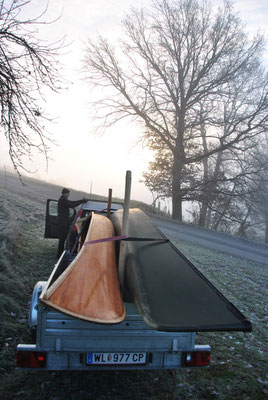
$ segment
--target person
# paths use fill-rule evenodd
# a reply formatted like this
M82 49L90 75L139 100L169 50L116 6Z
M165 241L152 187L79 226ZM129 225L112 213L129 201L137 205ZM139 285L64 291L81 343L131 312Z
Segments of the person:
M69 208L74 208L88 201L86 198L80 199L82 200L72 201L68 200L68 199L70 195L70 190L66 188L62 188L62 194L59 199L58 202L58 217L57 217L59 236L59 240L57 256L58 260L64 250L64 246L66 238L68 234L70 226L69 212Z

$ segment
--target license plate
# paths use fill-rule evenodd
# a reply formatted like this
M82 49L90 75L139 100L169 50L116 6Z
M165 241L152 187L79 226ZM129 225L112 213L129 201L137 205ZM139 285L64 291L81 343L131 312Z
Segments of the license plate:
M146 353L87 353L87 364L112 365L111 364L115 365L116 364L145 364L146 362Z

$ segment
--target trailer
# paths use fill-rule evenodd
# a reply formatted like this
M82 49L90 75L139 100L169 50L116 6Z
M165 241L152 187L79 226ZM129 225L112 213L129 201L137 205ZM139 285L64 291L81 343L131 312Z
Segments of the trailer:
M38 282L34 288L29 319L29 326L36 340L36 344L20 344L17 348L17 366L23 368L30 368L46 370L93 370L122 369L126 370L155 369L173 369L183 367L208 366L210 358L210 346L195 345L195 333L184 333L162 332L151 329L145 324L134 303L125 303L127 313L124 322L113 325L103 325L80 320L56 311L49 307L42 305L39 301L39 297L44 287L47 282Z
M248 331L252 329L250 322L179 252L166 240L163 234L156 228L160 236L153 239L166 244L155 253L156 248L140 238L129 239L128 250L131 256L125 258L127 272L123 281L125 286L123 299L126 312L125 318L121 323L109 324L97 323L74 317L58 310L42 302L42 293L65 271L76 256L74 249L77 234L74 228L74 222L92 212L104 214L107 212L107 203L94 200L90 200L80 208L79 214L70 216L73 222L66 243L66 249L56 264L48 281L38 282L34 288L30 308L28 325L32 333L33 344L18 344L17 349L17 367L41 370L124 370L170 369L197 367L205 367L209 366L211 349L209 345L195 345L197 331ZM158 295L155 282L150 293L145 293L146 286L141 285L140 280L149 279L143 273L151 254L156 254L153 261L156 273L152 270L151 275L161 274L161 257L165 258L171 250L176 253L169 263L174 263L175 275L173 273L171 287L163 287L163 293L160 293L163 285L158 287L161 304L161 296L165 296L168 308L168 296L176 295L176 281L178 285L177 290L179 292L180 316L173 322L178 305L167 312L163 309L161 313L155 312L154 307ZM57 200L47 200L47 207L45 237L57 238ZM124 204L112 202L109 207L109 215L114 224L118 238L122 234L120 224ZM133 218L138 215L141 219L148 236L152 232L156 233L150 225L150 221L137 212L132 212ZM196 297L189 306L189 286L182 281L189 278L194 280L193 289ZM136 219L132 225L130 219L130 232L132 227L135 235ZM208 301L204 293L204 287L208 294ZM175 265L177 255L180 265ZM142 253L146 255L140 262ZM203 314L200 307L206 310ZM118 246L117 257L120 251Z

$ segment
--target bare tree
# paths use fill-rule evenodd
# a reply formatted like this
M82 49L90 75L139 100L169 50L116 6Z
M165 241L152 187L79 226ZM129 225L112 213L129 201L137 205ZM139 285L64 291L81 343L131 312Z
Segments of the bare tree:
M98 105L103 125L107 127L123 118L128 117L141 122L144 129L144 137L151 141L161 141L172 154L172 188L173 218L182 219L183 184L185 167L199 162L242 141L251 135L255 135L261 131L267 118L267 94L264 90L258 98L260 102L251 105L243 117L224 138L222 128L212 135L208 151L204 154L199 131L195 128L200 125L200 104L208 101L212 104L220 99L225 89L225 85L240 76L243 80L247 79L253 70L259 69L258 62L263 46L263 39L260 35L250 42L244 32L239 18L235 15L230 2L225 2L222 8L214 12L209 3L199 0L156 0L151 11L133 9L123 22L124 36L116 50L101 36L95 41L88 41L88 45L85 65L89 82L103 89L104 96ZM120 57L115 53L121 49ZM215 117L215 109L210 111Z
M196 163L190 163L184 166L181 190L184 200L192 201L196 206L193 211L194 220L201 226L211 227L215 229L226 226L229 230L238 224L246 226L249 215L245 218L245 213L240 211L238 199L244 198L251 192L247 182L261 172L258 164L250 162L252 151L256 152L261 136L261 130L257 130L244 138L239 144L235 143ZM262 97L262 91L267 82L254 75L253 70L250 79L233 81L231 85L226 85L220 99L211 103L207 99L204 107L200 103L200 125L192 129L191 135L196 138L196 148L200 139L202 144L202 154L208 154L211 146L211 140L221 137L221 144L243 123L246 116L251 114L253 103L259 104L259 96ZM151 145L156 151L155 160L150 163L148 172L144 173L145 183L151 190L155 190L164 196L171 196L172 158L171 152L152 141ZM210 112L213 108L215 115Z
M0 5L0 106L1 130L8 142L9 148L9 154L15 170L19 173L20 168L24 169L23 164L24 156L30 157L34 148L43 153L47 159L48 144L50 139L44 129L44 123L48 118L41 106L43 99L43 89L48 88L54 91L58 91L60 84L58 77L58 64L57 59L58 51L63 41L48 45L40 40L36 27L41 24L46 24L42 19L46 11L34 19L21 18L22 10L26 10L31 1L15 0L11 1L1 0Z
M202 195L202 204L208 205L210 221L208 226L214 229L221 229L237 235L247 237L253 239L261 239L264 230L268 231L267 226L267 171L268 167L267 152L267 142L264 135L260 135L256 141L252 141L251 146L241 146L238 151L236 148L222 154L221 171L221 177L214 181L208 182L215 185L210 196L206 196L206 190Z
M183 192L183 200L191 201L193 209L188 207L195 222L202 226L225 230L246 236L249 228L254 225L251 219L252 212L256 208L251 204L252 192L252 182L259 182L260 174L264 172L264 163L256 162L256 156L259 161L262 147L261 143L264 135L258 135L257 137L251 136L248 140L244 140L239 146L233 146L218 152L208 158L204 158L201 163L191 164L191 169L187 165L183 174L184 178L182 186ZM153 142L153 146L156 151L155 160L149 164L148 172L144 173L145 183L150 190L159 194L159 196L171 197L172 155L169 151ZM228 91L229 95L225 100L223 118L216 117L217 122L222 120L223 132L222 141L241 117L239 109L243 105L245 89L248 91L250 83L253 94L257 87L257 82L254 80L239 86L239 97L236 90ZM204 154L209 151L208 131L205 124L205 115L202 111L200 117L201 124L199 128ZM247 106L248 99L245 95ZM258 83L262 87L262 81ZM217 115L219 111L216 107ZM242 111L245 112L245 106Z
M224 150L217 152L215 160L203 159L204 171L203 185L200 199L202 203L200 215L200 220L205 218L207 209L213 209L214 217L213 228L217 229L223 219L227 216L229 221L239 224L241 233L245 232L248 223L252 208L249 203L244 201L243 207L241 209L241 199L245 199L251 192L249 181L259 176L262 167L257 163L251 162L252 154L258 152L260 148L259 145L266 133L265 128L266 124L265 109L263 109L263 113L259 115L261 122L260 129L251 131L249 135L245 136L239 143L235 142ZM245 129L250 125L250 120L248 117L256 111L258 114L258 108L267 95L267 78L260 68L253 67L247 80L243 79L243 75L224 86L224 90L214 107L217 115L213 118L212 124L213 129L221 130L221 142L224 143L235 132L239 132L240 128ZM201 125L201 132L204 149L204 153L208 153L207 134L205 127ZM208 173L208 167L210 167L210 173Z
M264 224L264 241L267 245L268 243L268 180L267 176L268 170L267 153L266 156L266 168L265 173L261 174L259 178L258 185L258 190L255 197L256 201L254 201L254 207L257 212L263 217L262 220Z
M247 236L256 236L253 238L263 238L265 243L268 243L268 152L268 141L263 138L257 142L259 143L248 156L248 164L251 164L255 171L254 175L245 176L244 183L244 188L248 189L240 194L239 205L243 212L243 219L242 217L238 229L238 233Z

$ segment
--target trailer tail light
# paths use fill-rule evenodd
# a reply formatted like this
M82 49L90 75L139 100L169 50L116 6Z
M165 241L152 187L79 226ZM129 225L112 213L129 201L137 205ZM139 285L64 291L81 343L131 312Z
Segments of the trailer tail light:
M42 368L46 367L46 362L47 354L46 352L26 351L17 351L16 358L17 363L17 367L24 368Z
M188 352L182 352L182 366L185 367L197 367L208 366L210 362L210 351L192 351Z

